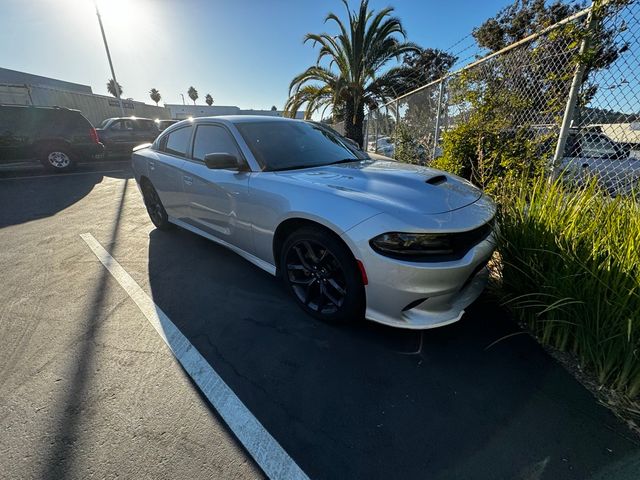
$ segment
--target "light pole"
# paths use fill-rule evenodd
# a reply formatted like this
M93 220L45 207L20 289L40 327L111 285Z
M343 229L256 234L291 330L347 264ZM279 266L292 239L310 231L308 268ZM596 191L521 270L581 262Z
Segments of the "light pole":
M182 97L183 105L186 105L185 101L184 94L180 93L181 97Z
M107 41L100 14L97 2L97 0L94 0L94 3L101 31L110 68L115 89L121 112L123 118L125 114L122 102L120 88L116 78Z

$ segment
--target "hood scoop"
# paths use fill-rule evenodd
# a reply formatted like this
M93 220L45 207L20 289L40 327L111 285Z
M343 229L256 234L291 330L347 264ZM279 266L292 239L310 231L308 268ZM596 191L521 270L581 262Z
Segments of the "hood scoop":
M432 185L439 185L443 183L447 182L447 177L444 175L436 175L426 180L425 183Z

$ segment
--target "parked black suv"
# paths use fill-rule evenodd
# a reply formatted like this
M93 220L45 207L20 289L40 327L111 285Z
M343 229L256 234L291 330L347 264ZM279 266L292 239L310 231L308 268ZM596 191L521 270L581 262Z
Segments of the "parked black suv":
M15 164L41 161L47 168L57 171L66 171L73 167L75 162L102 156L104 149L98 138L96 131L91 124L79 111L58 107L45 107L0 105L0 165Z
M125 117L123 118L111 118L104 120L97 130L100 141L105 145L106 153L116 155L130 155L134 147L141 144L153 142L159 133L159 129L154 121L150 119L133 117Z

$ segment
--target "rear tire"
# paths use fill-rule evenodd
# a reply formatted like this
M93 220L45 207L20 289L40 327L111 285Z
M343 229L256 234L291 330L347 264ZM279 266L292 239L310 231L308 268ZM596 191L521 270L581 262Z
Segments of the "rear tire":
M286 286L303 310L319 320L331 323L341 323L364 318L365 294L360 270L354 257L345 244L332 233L321 228L311 227L303 227L290 235L284 243L279 260L280 273Z
M151 220L156 227L161 230L169 230L173 225L169 222L167 213L156 190L150 181L146 181L143 181L141 187L143 195L145 206Z
M43 149L40 155L42 164L48 169L55 172L64 172L72 170L75 164L73 157L66 147L51 146Z

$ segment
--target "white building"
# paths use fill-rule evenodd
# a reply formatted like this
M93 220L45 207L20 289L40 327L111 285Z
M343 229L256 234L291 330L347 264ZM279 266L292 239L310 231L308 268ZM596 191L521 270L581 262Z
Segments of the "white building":
M205 105L193 105L171 104L164 104L171 112L171 118L180 120L192 117L219 116L224 115L244 115L283 116L283 111L275 110L265 110L241 109L236 106L229 106L215 105L211 106ZM303 112L297 112L295 118L303 119Z
M57 106L80 110L87 119L94 125L98 125L106 118L122 116L119 104L116 98L93 93L90 86L55 79L7 69L0 67L0 104L47 106ZM125 116L135 116L145 118L171 118L169 109L129 99L122 99Z

